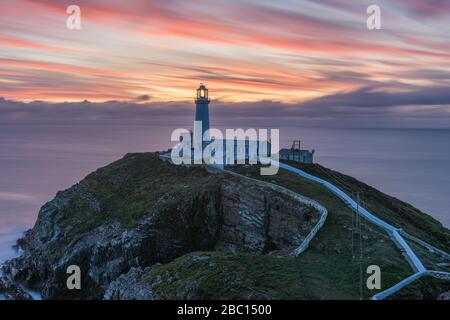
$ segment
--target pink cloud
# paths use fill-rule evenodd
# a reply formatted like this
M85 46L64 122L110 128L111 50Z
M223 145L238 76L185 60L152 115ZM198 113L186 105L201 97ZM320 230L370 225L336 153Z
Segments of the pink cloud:
M352 90L379 80L406 84L423 81L431 82L436 80L401 77L405 70L450 68L450 46L438 31L432 36L391 29L371 33L365 27L365 7L361 4L342 4L337 0L329 0L318 3L300 0L297 5L289 7L274 3L211 1L201 0L188 2L179 0L155 1L136 0L129 2L115 0L105 1L76 1L82 10L83 27L82 31L72 32L65 29L66 7L73 1L19 0L2 4L1 9L6 18L1 23L0 45L6 49L0 56L0 74L4 78L0 85L0 94L19 99L45 98L68 99L82 97L93 99L127 98L148 94L157 100L185 100L191 98L191 88L201 81L208 81L216 90L217 95L223 99L300 101L320 95ZM431 13L439 9L446 10L448 6L438 1L432 1L424 6L420 1L412 0L410 10L401 11L406 20L414 10L423 9ZM382 1L384 7L401 8L402 2L397 5Z

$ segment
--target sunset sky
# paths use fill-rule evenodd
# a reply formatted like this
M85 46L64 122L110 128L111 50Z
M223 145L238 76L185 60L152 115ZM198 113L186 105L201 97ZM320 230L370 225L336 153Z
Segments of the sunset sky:
M369 86L392 92L449 85L450 71L450 1L441 0L403 0L375 1L382 9L382 30L369 31L366 26L366 8L374 1L347 1L333 0L311 1L218 1L210 0L190 1L178 0L150 1L146 0L50 1L0 0L0 95L10 99L29 100L37 99L54 101L130 99L149 96L153 101L186 100L193 98L192 88L203 80L213 89L215 99L226 101L246 101L273 100L285 102L299 102L339 92L346 92ZM78 4L82 11L82 30L72 31L66 28L66 7L71 4Z

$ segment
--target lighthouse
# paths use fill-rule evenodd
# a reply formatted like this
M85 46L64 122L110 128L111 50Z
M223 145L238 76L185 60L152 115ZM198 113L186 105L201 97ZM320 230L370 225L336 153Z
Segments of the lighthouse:
M198 121L202 123L202 134L204 134L210 128L209 115L209 105L210 101L208 97L208 90L206 86L205 86L202 82L197 90L197 93L195 101L196 105L195 117L195 121ZM208 139L203 139L206 140L210 140Z

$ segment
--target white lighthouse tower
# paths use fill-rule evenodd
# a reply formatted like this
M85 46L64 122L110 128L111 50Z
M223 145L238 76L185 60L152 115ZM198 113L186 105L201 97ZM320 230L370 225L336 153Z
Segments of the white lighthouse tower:
M204 134L210 128L209 115L209 105L210 101L208 97L208 90L202 82L197 90L197 93L195 101L196 105L195 117L195 121L198 121L202 123L202 134ZM210 139L206 139L204 140L208 140Z

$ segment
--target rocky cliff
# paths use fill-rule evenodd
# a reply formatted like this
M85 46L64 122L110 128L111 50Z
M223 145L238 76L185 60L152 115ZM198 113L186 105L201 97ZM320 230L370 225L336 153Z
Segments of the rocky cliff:
M18 242L24 252L22 256L5 263L0 281L0 289L11 298L28 298L21 285L37 288L45 299L91 299L114 298L132 299L185 298L213 297L197 289L201 282L188 277L180 270L165 278L155 271L162 265L173 264L175 259L196 251L220 252L227 253L235 259L238 252L274 259L272 254L286 255L299 245L319 219L319 214L316 209L286 195L243 178L201 167L180 167L160 160L157 154L129 154L122 159L91 174L79 183L65 191L58 193L55 198L42 207L35 226ZM82 273L82 290L68 290L66 286L67 268L70 264L79 266ZM222 255L219 260L207 254L184 259L198 259L192 265L230 265ZM169 281L180 281L179 294L171 294L159 288ZM268 292L259 293L268 297Z
M68 190L61 192L41 209L36 224L17 244L23 249L23 255L6 263L0 272L0 293L11 299L31 299L26 288L32 287L48 299L370 299L374 294L391 287L414 273L401 251L383 230L363 219L357 231L354 226L355 214L347 205L324 187L284 170L273 176L260 176L258 166L228 167L241 175L236 175L199 166L183 167L161 161L157 154L129 154L122 159L96 171ZM364 204L377 216L444 251L449 251L450 232L434 219L410 205L382 193L359 181L315 164L300 168L339 185L349 194L355 189L362 191ZM424 278L390 298L397 299L445 299L449 292L448 282ZM428 270L450 272L450 262L447 256L407 239ZM310 243L308 249L296 258L288 254L301 243L318 220L325 207L328 212L326 222ZM381 289L372 290L365 287L365 278L360 278L360 271L377 264L383 272ZM79 265L82 273L82 290L68 290L66 286L68 265ZM361 239L355 246L354 235ZM363 258L354 259L360 252Z

